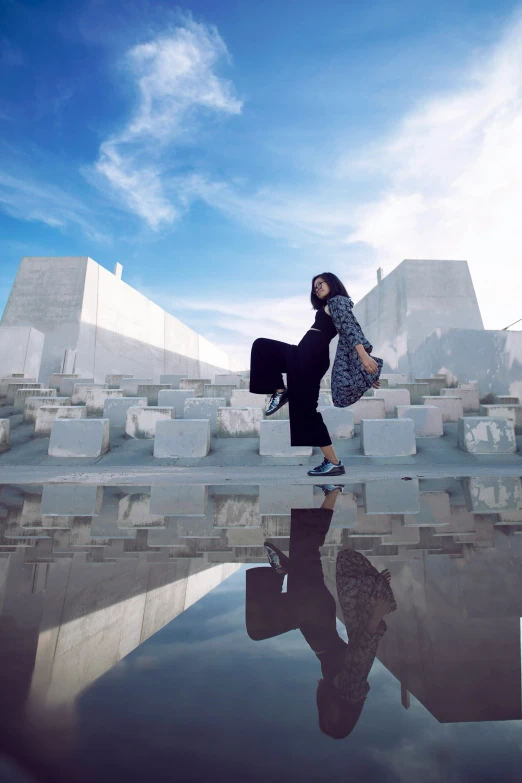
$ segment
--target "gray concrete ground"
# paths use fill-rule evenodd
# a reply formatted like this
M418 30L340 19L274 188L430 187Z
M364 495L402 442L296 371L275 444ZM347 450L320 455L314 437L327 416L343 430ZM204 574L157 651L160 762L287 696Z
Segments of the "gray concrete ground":
M314 447L311 457L275 457L259 456L259 438L212 438L208 456L195 459L172 458L158 459L153 456L153 440L138 440L127 437L122 429L111 428L111 443L109 452L97 458L57 458L48 456L49 438L33 438L33 425L22 423L22 415L11 415L11 449L0 455L0 483L30 481L84 481L108 484L129 480L133 484L142 476L148 483L167 480L198 483L219 483L223 481L238 483L281 482L318 482L317 477L307 477L307 470L321 463L323 456L320 448ZM471 455L457 446L457 423L446 423L444 427L445 435L440 438L417 438L417 455L407 457L383 458L367 457L360 453L359 424L355 428L355 437L351 439L334 439L333 445L346 470L345 476L324 478L320 481L331 483L405 475L414 477L443 476L474 476L490 474L522 475L522 436L517 437L517 454Z

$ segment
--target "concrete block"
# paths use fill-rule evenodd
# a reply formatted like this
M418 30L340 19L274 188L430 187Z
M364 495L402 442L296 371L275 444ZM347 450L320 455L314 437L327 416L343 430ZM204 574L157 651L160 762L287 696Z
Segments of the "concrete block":
M192 390L191 396L201 397L206 395L204 390L205 384L211 384L211 378L185 378L180 380L179 389L182 390Z
M321 414L324 422L329 432L331 438L354 438L354 427L355 417L353 411L349 408L339 408L332 406L318 406L318 410Z
M397 384L395 388L398 389L404 389L408 391L410 395L410 404L415 405L422 404L422 396L431 394L430 384L422 382L417 382L413 383Z
M188 378L188 374L161 374L160 377L160 384L170 384L172 389L179 389L179 384L180 380Z
M444 491L428 491L419 493L419 512L414 514L405 513L404 518L404 526L425 527L444 527L448 522L450 518L450 502L449 493Z
M292 456L311 456L313 452L312 447L306 446L296 446L292 447L290 444L290 424L289 420L280 420L272 421L270 416L270 418L260 422L260 431L259 454L263 456L279 456L283 457Z
M106 374L105 379L105 383L107 383L109 388L120 388L121 381L122 381L124 377L128 379L134 377L127 374Z
M35 422L34 437L50 437L53 423L57 418L72 419L86 419L87 415L87 409L83 406L74 406L70 405L70 398L53 398L53 405L46 404L37 408L35 416ZM57 401L62 399L69 402L62 403Z
M74 389L74 385L78 383L91 384L95 384L94 378L88 377L71 377L62 379L57 385L59 396L68 396L72 397Z
M214 495L214 506L212 516L214 527L219 528L248 527L260 527L259 506L259 499L258 495L241 494L240 488L231 495Z
M23 421L27 424L33 424L35 417L34 411L39 407L39 400L45 400L40 404L45 405L50 403L50 398L56 398L56 389L38 389L36 395L33 388L26 394L24 389L22 396L21 397L17 397L23 389L19 389L16 393L14 406L16 409L23 399L23 405L21 409L23 412Z
M41 516L63 516L67 517L80 516L98 516L102 510L104 491L102 486L82 484L44 484L42 489L41 506Z
M346 408L354 414L354 425L360 425L363 418L374 419L385 419L385 402L383 398L369 397L364 397Z
M291 516L291 510L297 508L314 509L313 494L313 484L261 484L259 487L259 514L262 516L270 516L274 515Z
M457 397L462 399L463 407L463 412L470 412L474 411L478 412L480 406L479 399L479 395L478 391L474 389L452 388L443 388L441 391L441 396Z
M49 456L62 457L97 457L109 450L109 432L110 424L108 419L66 419L56 418L52 426L48 452Z
M404 481L400 478L363 482L363 501L366 514L417 514L420 510L419 480Z
M105 400L109 398L123 398L123 390L103 388L92 388L92 387L87 390L86 397L86 407L88 415L97 416L101 416L103 413Z
M168 516L206 516L208 503L208 485L202 484L176 484L172 485L152 485L150 496L150 513Z
M501 395L496 395L496 403L499 404L517 405L520 404L520 398L515 396Z
M145 378L123 377L120 382L120 389L124 392L124 396L140 396L137 391L139 385L148 385L153 384L153 378Z
M391 534L382 536L382 544L394 545L410 545L414 546L420 543L420 533L419 529L409 526L405 526L402 519L400 517L391 520Z
M499 512L517 511L522 503L522 485L520 477L510 476L498 476L490 477L481 477L463 478L463 485L467 508L469 512L476 514L489 514Z
M71 405L71 397L56 397L56 389L52 389L53 395L45 396L31 396L26 399L24 406L23 421L26 423L35 424L38 409L44 406L62 406Z
M410 392L405 389L401 389L393 388L395 389L378 390L373 388L373 397L376 398L384 399L385 405L385 413L395 414L395 407L399 405L411 405Z
M81 376L78 372L77 374L71 373L52 373L50 377L49 383L49 387L55 389L59 394L60 390L62 381L67 380L81 379ZM72 387L69 391L72 392Z
M464 389L472 389L478 391L478 381L468 381L470 382L465 382L459 383L459 388Z
M423 405L435 406L440 409L443 423L451 421L456 422L459 418L463 416L463 406L462 399L458 397L440 396L430 396L423 396Z
M108 418L110 422L110 427L119 427L124 428L126 425L126 417L128 409L132 407L147 407L147 397L113 397L113 396L105 398L103 408L103 418Z
M495 404L493 405L481 405L479 411L479 416L494 417L502 417L509 421L514 427L515 433L520 434L522 433L522 405L516 404Z
M173 407L175 408L175 419L184 419L184 408L185 402L188 398L192 398L196 396L195 389L187 388L189 389L181 389L163 390L158 393L158 405Z
M319 391L318 405L324 407L329 406L333 406L332 395L332 390L324 389Z
M156 426L156 433L154 441L154 457L174 457L197 458L205 456L210 452L210 423L208 419L173 419L168 421L159 421Z
M468 417L458 418L458 446L469 453L487 454L498 453L513 453L517 450L513 424L504 418L482 417Z
M242 437L246 438L259 437L260 433L260 427L263 420L263 410L258 407L237 407L220 407L217 409L216 432L216 437Z
M241 408L246 407L266 409L270 395L266 395L253 393L245 389L233 389L231 396L230 403L231 407L236 407Z
M146 397L148 402L148 406L158 406L158 391L167 390L171 389L171 384L139 384L137 387L137 397Z
M232 385L239 389L241 386L241 377L236 374L216 374L214 380L214 384L219 385Z
M448 381L445 375L439 378L435 377L427 378L416 378L415 381L417 383L427 383L429 386L429 391L427 392L427 396L439 396L442 388L446 386Z
M72 395L71 393L72 404L86 404L87 394L90 389L108 389L108 385L104 383L92 383L88 381L83 381L77 382L75 381L73 385Z
M19 381L13 381L7 385L6 396L6 400L8 405L13 405L16 393L20 389L30 389L35 390L44 388L44 384L36 383L28 383L23 380Z
M118 501L117 523L119 528L129 528L133 529L138 528L166 528L167 524L166 520L164 516L152 514L150 510L150 494L137 492L126 495Z
M407 456L416 454L416 447L414 423L412 419L403 418L399 419L361 419L361 450L366 456L385 457Z
M36 382L36 378L33 377L29 378L24 378L23 374L15 374L7 376L0 378L0 397L6 397L8 384L25 382L27 384Z
M231 404L231 399L232 393L237 387L232 384L204 384L204 397L214 397L225 398L227 407Z
M13 407L15 412L19 413L24 411L26 400L31 397L35 397L35 391L32 387L28 389L21 387L15 392ZM38 396L50 398L56 396L56 389L48 389L42 388L37 390Z
M226 537L228 547L241 546L253 546L262 547L265 540L262 528L260 527L248 528L243 527L241 528L227 528Z
M2 418L0 421L0 453L4 452L10 448L10 420L6 418Z
M226 401L224 397L186 397L184 404L183 418L192 419L202 419L207 418L210 423L210 430L211 436L216 435L218 410L226 405Z
M409 383L409 377L407 374L395 373L383 373L379 376L381 380L387 380L388 384L388 388L394 388L397 383Z
M417 405L399 405L396 409L398 418L408 418L414 421L415 437L440 437L444 435L443 427L442 414L440 408L436 406L419 404Z
M171 420L174 416L175 411L173 407L145 406L137 406L127 408L125 433L134 439L151 439L155 437L155 430L158 421Z

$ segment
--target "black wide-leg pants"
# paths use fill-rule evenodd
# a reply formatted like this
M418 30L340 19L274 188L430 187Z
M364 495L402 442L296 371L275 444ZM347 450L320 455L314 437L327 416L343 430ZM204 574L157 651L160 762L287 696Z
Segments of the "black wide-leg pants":
M329 342L320 331L308 330L298 346L267 338L258 338L252 343L249 391L260 394L271 394L276 390L284 387L282 372L287 374L287 381L291 446L327 446L333 444L321 414L317 409L320 390L320 381L330 366Z

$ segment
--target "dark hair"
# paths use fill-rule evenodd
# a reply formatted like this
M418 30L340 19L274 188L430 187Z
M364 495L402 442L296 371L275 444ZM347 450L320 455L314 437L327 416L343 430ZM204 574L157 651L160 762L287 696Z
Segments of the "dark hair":
M316 694L319 722L319 727L322 732L335 739L343 739L347 737L355 727L358 721L366 699L353 703L341 698L337 690L334 686L321 678L318 683ZM340 710L340 714L338 720L334 723L329 719L328 712L328 708L333 703L337 704Z
M323 309L328 300L320 300L315 293L314 288L315 281L319 276L328 284L330 291L328 299L337 295L345 296L349 298L349 295L345 287L339 278L334 273L322 273L314 276L312 280L311 301L314 310Z

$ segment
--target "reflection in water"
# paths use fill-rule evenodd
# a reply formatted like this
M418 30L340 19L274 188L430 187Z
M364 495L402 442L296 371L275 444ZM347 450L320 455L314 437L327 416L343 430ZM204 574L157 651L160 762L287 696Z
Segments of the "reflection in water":
M289 557L270 541L265 544L271 567L248 569L246 580L246 625L249 636L255 640L262 640L298 628L320 662L322 675L317 687L316 697L320 729L333 738L346 738L351 732L359 719L369 688L367 678L376 655L379 642L387 628L383 617L397 608L389 582L391 577L386 569L380 574L363 554L347 549L341 550L337 557L336 587L349 639L347 644L336 631L336 603L325 584L320 551L331 523L335 502L341 491L331 486L321 508L291 509ZM287 575L287 593L281 592Z

